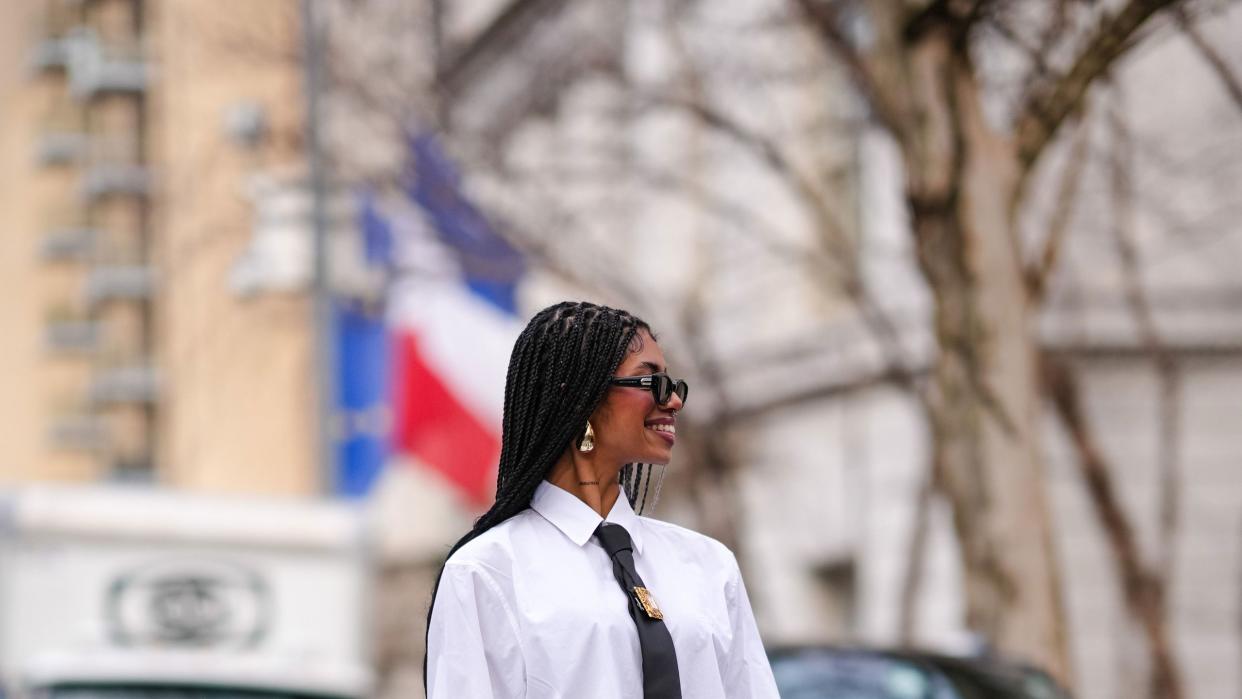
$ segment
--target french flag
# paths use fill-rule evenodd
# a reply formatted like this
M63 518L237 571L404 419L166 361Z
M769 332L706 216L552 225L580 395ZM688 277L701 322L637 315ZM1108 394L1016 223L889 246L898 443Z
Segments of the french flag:
M500 446L504 387L509 356L523 324L516 313L515 291L527 268L522 255L501 237L463 193L459 174L431 135L419 135L411 140L411 166L404 183L407 199L415 204L421 220L394 233L402 268L390 288L388 299L392 377L392 447L439 474L477 508L492 502Z

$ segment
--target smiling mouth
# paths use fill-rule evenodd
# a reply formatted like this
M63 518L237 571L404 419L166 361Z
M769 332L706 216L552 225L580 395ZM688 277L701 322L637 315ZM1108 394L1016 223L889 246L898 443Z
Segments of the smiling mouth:
M675 442L676 429L674 425L669 424L657 423L658 424L647 425L646 429L653 431L671 443Z

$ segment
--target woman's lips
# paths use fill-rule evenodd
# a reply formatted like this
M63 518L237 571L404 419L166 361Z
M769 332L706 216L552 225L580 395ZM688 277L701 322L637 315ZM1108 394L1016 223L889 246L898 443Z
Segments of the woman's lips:
M674 444L676 440L675 433L675 424L672 419L664 418L666 419L653 420L645 424L646 429L653 431L670 443Z
M671 445L675 443L675 435L671 433L666 432L662 432L656 431L658 435L666 440Z

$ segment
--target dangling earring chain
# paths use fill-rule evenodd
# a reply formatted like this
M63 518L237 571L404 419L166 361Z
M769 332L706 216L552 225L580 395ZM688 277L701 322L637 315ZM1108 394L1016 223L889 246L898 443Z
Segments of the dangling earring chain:
M595 434L589 421L587 421L585 433L579 445L579 451L586 453L592 451L595 446L594 440Z
M656 483L656 487L650 506L653 511L659 501L662 484L666 473L667 465L668 464L660 465L660 472ZM653 464L648 467L648 478L652 477L651 471L655 465ZM643 511L647 511L647 504L644 503Z

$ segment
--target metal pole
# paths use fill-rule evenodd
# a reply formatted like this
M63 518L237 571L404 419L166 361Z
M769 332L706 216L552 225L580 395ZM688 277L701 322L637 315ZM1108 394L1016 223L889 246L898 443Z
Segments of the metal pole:
M320 487L323 494L332 494L336 488L336 426L333 418L336 401L335 370L335 338L331 291L328 278L326 206L327 186L324 170L324 160L319 134L322 61L320 27L315 10L316 0L301 0L303 34L306 105L306 143L312 199L313 261L313 278L312 285L313 305L315 381L317 392L315 397Z

